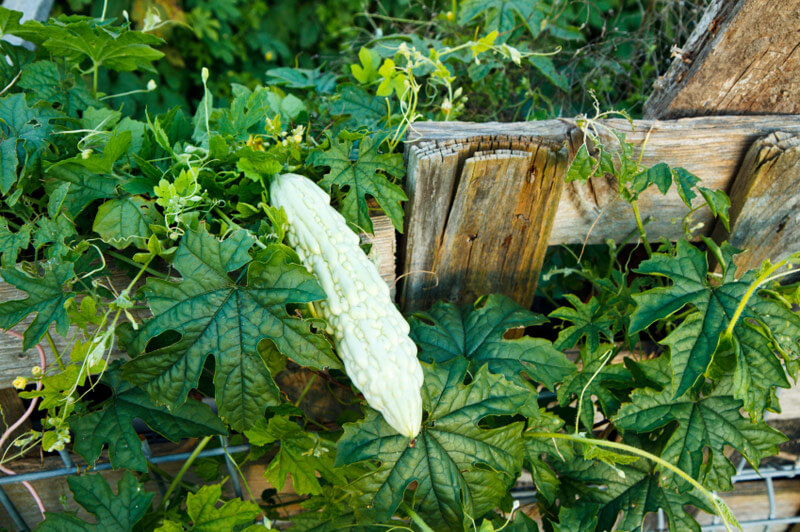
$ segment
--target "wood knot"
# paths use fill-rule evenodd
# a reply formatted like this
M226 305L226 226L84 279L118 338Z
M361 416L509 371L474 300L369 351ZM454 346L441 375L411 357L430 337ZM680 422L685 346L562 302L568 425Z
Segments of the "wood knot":
M708 31L711 35L715 36L719 30L720 26L720 19L717 17L712 20L708 27Z
M475 234L467 235L467 242L470 243L474 241L478 236L478 235L476 232Z

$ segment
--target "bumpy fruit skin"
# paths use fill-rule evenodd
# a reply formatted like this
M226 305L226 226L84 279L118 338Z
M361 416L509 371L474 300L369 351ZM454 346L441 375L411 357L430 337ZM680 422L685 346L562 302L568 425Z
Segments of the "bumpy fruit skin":
M409 337L410 327L394 305L387 285L380 276L377 269L359 246L359 238L347 225L341 214L331 207L329 196L311 180L296 174L283 174L274 179L270 188L272 204L285 210L289 224L287 236L306 268L317 277L328 298L320 304L348 375L372 407L381 412L387 422L401 434L413 438L420 430L422 411L421 391L423 374L414 342Z

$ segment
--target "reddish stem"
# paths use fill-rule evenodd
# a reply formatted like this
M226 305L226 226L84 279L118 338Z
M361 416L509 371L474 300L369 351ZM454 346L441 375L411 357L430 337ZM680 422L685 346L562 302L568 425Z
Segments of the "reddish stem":
M26 412L13 424L7 428L0 438L0 451L6 442L14 431L24 423L32 414L38 402L38 397L31 400ZM38 507L43 518L45 518L45 509L42 500L32 485L25 480L22 484L28 490ZM39 354L42 373L46 370L46 361L45 352L39 343L35 347ZM0 465L0 472L10 475L16 475L14 471L4 466ZM8 335L18 339L23 339L22 335L14 331L2 331ZM41 380L38 380L36 389L41 391L42 385Z

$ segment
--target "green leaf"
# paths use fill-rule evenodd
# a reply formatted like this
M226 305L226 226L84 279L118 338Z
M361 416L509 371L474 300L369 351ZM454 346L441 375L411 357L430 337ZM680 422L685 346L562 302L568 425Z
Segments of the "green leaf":
M99 207L92 229L107 243L118 249L123 249L132 243L143 245L151 234L150 225L157 222L158 214L154 208L154 202L138 196L129 196L124 198L108 200Z
M411 336L419 346L421 361L442 362L461 356L469 358L473 371L487 363L490 371L501 374L516 384L524 386L526 381L523 375L528 375L532 380L542 383L552 390L555 384L574 371L574 365L546 339L525 336L514 340L505 339L504 335L510 330L545 323L545 318L526 309L508 297L497 294L478 302L481 306L465 306L461 308L449 302L437 302L429 311L416 313L410 316Z
M86 158L79 156L62 160L50 166L46 172L48 178L45 182L45 189L49 196L47 212L54 218L62 209L73 218L80 214L92 201L120 196L116 188L123 183L122 179L112 172L114 164L128 152L132 139L132 131L124 130L115 133L105 144L102 156L92 154Z
M571 164L565 177L565 182L579 181L584 182L588 180L593 174L597 161L591 157L585 144L581 144Z
M130 532L148 511L154 494L145 492L132 473L126 471L117 484L117 494L114 494L110 486L100 474L95 474L80 476L71 476L67 480L76 502L96 517L97 523L88 523L81 519L74 513L46 513L46 519L36 528L37 532Z
M240 526L246 525L257 519L261 512L259 507L255 503L238 499L228 500L217 509L217 502L222 496L222 484L209 485L203 486L195 493L189 493L186 501L187 511L192 524L186 529L193 532L217 532L223 530L235 530Z
M671 346L675 398L689 389L706 370L717 347L720 336L727 326L749 284L746 280L733 281L714 286L708 281L708 265L706 255L687 241L682 240L677 243L677 256L656 253L639 266L637 273L663 276L673 281L672 286L655 288L632 296L638 305L630 324L631 333L642 330L657 320L666 318L687 305L694 307L697 312L690 315L661 343Z
M19 164L17 153L17 144L16 139L5 139L0 142L0 189L5 195L17 181L18 177L17 172L17 168Z
M679 167L672 169L673 180L676 184L679 195L686 205L687 207L691 208L691 202L696 197L696 193L692 189L701 179L683 168Z
M672 184L672 175L670 167L667 163L661 162L634 176L632 186L635 197L654 183L662 194L666 194Z
M396 520L391 522L390 527L385 524L368 525L359 523L353 511L348 507L341 505L329 504L322 512L304 512L291 517L292 531L301 532L339 532L343 530L350 532L385 532L391 529L392 525L396 527L406 524Z
M648 389L638 389L631 394L631 403L624 404L613 421L618 428L643 433L650 432L676 421L678 425L663 448L660 456L712 489L718 489L723 486L709 486L707 477L711 464L718 476L724 471L728 477L735 473L735 468L723 452L728 445L740 452L754 468L758 468L761 458L778 453L778 445L787 440L784 435L762 422L755 424L740 414L741 402L729 396L710 396L694 401L687 398L676 400L669 389L659 392ZM683 490L689 486L687 482L668 471L663 471L662 475L671 483L676 482Z
M736 360L736 364L733 376L733 384L736 398L743 400L744 408L755 422L763 420L765 409L774 409L773 405L777 405L777 400L774 394L777 387L787 388L791 386L780 360L776 355L773 344L770 339L749 324L745 323L734 328L732 336L733 349Z
M239 157L237 164L237 169L242 172L250 180L260 183L264 177L269 177L282 171L283 165L272 155L265 152L248 149L240 149L237 153Z
M379 97L368 93L361 87L347 84L340 87L338 91L338 99L329 104L330 113L337 116L344 115L349 115L350 119L346 121L345 125L353 128L366 127L371 130L380 129L387 118L390 107L387 103L388 99L384 97Z
M660 485L657 476L649 472L646 466L619 466L613 467L596 464L591 468L592 474L580 478L585 482L604 479L608 488L603 505L597 511L597 531L623 530L634 532L644 532L644 520L647 514L663 510L667 519L669 530L691 530L699 532L700 528L692 515L684 509L689 504L710 511L708 504L700 495L693 493L680 494Z
M215 124L221 135L241 140L246 140L249 133L263 132L265 116L273 116L281 112L278 95L267 89L260 87L253 91L237 86L236 95L228 109L223 109ZM201 128L201 134L205 135L205 113L204 105L202 101L195 117L195 127ZM214 102L209 93L210 102Z
M491 429L480 428L479 421L488 416L513 415L521 409L530 398L529 392L482 368L476 372L470 385L463 384L468 364L462 357L447 363L433 366L424 365L425 379L422 391L424 408L429 414L420 433L413 442L393 430L377 412L370 410L364 420L353 424L346 424L344 433L338 444L337 464L349 464L366 460L379 463L373 470L356 479L348 488L353 497L352 504L358 515L366 516L379 522L387 520L397 509L411 483L416 482L413 498L416 510L434 530L461 530L468 516L477 519L493 509L506 495L521 468L523 454L522 423L514 423Z
M68 419L70 427L75 434L74 450L90 463L96 462L104 446L108 443L110 463L114 469L121 468L146 472L147 465L139 437L132 425L134 419L141 419L153 430L170 440L176 442L183 438L227 433L225 426L208 406L199 401L191 399L178 408L171 411L164 407L156 406L142 390L122 380L119 369L110 369L104 373L104 381L112 389L112 396L100 410Z
M533 37L537 36L541 28L541 22L544 16L537 7L537 1L523 0L466 0L459 5L458 18L459 24L466 24L481 16L486 16L485 30L494 31L505 34L509 33L520 23L529 30Z
M54 263L50 261L42 264L42 277L34 277L17 268L6 268L1 271L0 275L4 281L28 294L28 298L0 303L0 328L6 330L14 326L31 313L36 313L36 317L26 329L23 336L23 350L29 349L41 341L51 323L55 322L58 334L65 336L69 328L69 320L64 305L65 301L75 295L65 285L73 280L73 263Z
M730 199L724 191L720 190L713 190L703 187L697 187L697 189L705 200L711 211L714 216L720 219L727 230L730 231L729 218Z
M75 116L80 111L101 107L101 103L93 97L88 89L81 79L50 61L37 61L23 68L18 85L28 91L28 98L60 103L64 108L65 112L71 116Z
M29 108L22 92L0 99L0 191L5 195L16 182L19 176L24 176L33 168L38 167L42 153L46 147L46 140L54 130L49 121L57 114L53 111L42 108ZM16 172L21 160L23 168Z
M292 487L294 492L301 495L322 493L322 488L315 472L320 472L327 481L333 484L341 484L346 481L333 467L332 445L322 440L317 433L304 431L297 423L291 421L288 416L275 416L269 420L268 424L262 419L251 429L244 433L252 445L262 447L280 442L278 452L272 459L264 473L264 477L279 490L283 489L287 475L292 476Z
M0 35L13 35L14 31L19 27L20 20L22 16L22 12L9 9L4 7L0 7Z
M212 353L215 358L215 386L220 415L237 430L251 427L262 415L267 406L279 404L278 390L257 348L259 342L267 338L284 354L299 364L318 368L341 367L325 337L309 332L309 322L289 315L285 308L287 304L302 304L323 299L324 293L312 275L301 266L289 262L289 257L278 247L272 247L262 261L252 262L248 253L255 240L247 231L239 230L222 242L202 229L187 230L175 254L173 265L183 278L177 283L149 278L145 290L154 317L144 324L132 345L141 354L150 340L168 331L178 332L182 336L177 342L140 355L124 366L125 378L143 387L155 401L175 408L184 403L189 391L197 385L206 357ZM231 279L228 274L246 266L246 285Z
M88 60L94 65L120 71L146 70L155 72L152 62L162 58L164 54L151 47L163 44L163 40L151 34L137 31L128 31L118 27L97 25L95 20L88 17L71 17L60 20L58 24L45 24L31 19L14 30L14 34L45 48L54 56L78 63Z
M614 336L612 329L615 320L606 315L606 309L602 308L598 300L594 297L590 298L588 302L584 304L575 294L565 294L565 297L574 308L564 306L556 309L548 316L558 318L573 323L573 325L566 327L559 333L558 338L554 345L556 349L562 350L574 347L582 338L586 337L586 345L590 351L597 351L601 341L608 341L613 342Z
M333 91L336 85L336 80L335 75L330 72L323 72L321 68L312 70L299 68L280 67L271 69L266 72L268 84L273 85L283 85L288 88L297 89L315 89L318 94L327 94Z
M330 148L322 152L315 152L311 162L317 166L329 166L330 170L319 183L322 187L329 188L335 184L341 189L347 188L341 207L343 216L359 230L371 233L373 229L367 202L367 196L373 197L391 220L395 228L402 233L403 229L403 210L400 203L408 199L401 187L389 180L387 176L401 178L405 172L400 154L380 154L378 148L380 143L371 137L365 137L360 140L357 156L351 157L353 149L353 140L332 140Z
M0 255L2 255L2 267L7 268L12 267L16 263L19 252L28 248L31 238L32 224L28 223L21 226L17 232L11 231L8 226L8 221L4 218L0 218Z
M580 351L583 362L581 369L564 378L563 383L558 389L557 394L560 405L565 406L571 402L573 397L580 398L582 393L581 414L581 421L588 431L594 426L595 412L592 398L596 397L604 415L609 416L617 412L621 404L620 400L610 388L614 386L624 388L626 383L630 383L632 379L631 373L623 366L619 364L611 365L602 365L613 353L614 345L600 344L597 349L591 350L586 346Z
M528 58L529 62L549 81L558 88L566 92L570 91L570 85L566 76L559 72L558 72L549 56L535 55Z
M68 240L77 235L74 223L63 214L53 219L43 216L37 221L37 228L34 234L33 242L35 249L39 250L50 243L50 245L45 251L45 255L49 258L60 258L69 251Z
M527 456L534 482L540 497L549 504L553 504L558 496L560 482L557 475L545 461L537 457Z
M688 304L695 308L661 343L670 346L675 398L689 389L706 370L718 347L720 336L727 328L743 296L755 278L753 272L749 272L738 280L734 280L735 268L732 264L733 248L725 243L718 251L728 266L720 284L709 282L706 256L687 241L678 241L676 256L657 254L641 264L638 272L668 277L673 281L673 286L656 288L633 296L638 305L631 321L631 331L640 330L659 319L664 319ZM778 302L758 294L751 298L732 331L734 355L732 365L724 358L720 358L719 364L723 372L732 372L736 385L733 390L736 398L744 401L744 406L754 420L761 420L764 409L776 404L773 396L775 387L788 387L789 383L777 355L782 353L787 365L791 365L800 349L800 317ZM749 322L754 321L764 327L752 327Z
M288 94L281 100L280 109L292 120L297 120L301 114L307 111L307 109L304 102L292 94Z
M368 84L380 78L378 71L378 66L380 63L380 55L375 51L362 47L358 53L360 64L351 64L350 67L353 77L361 84Z
M596 530L597 524L597 504L584 504L568 507L562 505L559 511L558 523L551 522L554 531L559 532L570 532Z

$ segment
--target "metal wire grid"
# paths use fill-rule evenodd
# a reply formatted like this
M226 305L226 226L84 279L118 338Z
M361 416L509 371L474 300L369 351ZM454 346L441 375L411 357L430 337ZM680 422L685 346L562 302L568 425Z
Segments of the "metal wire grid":
M765 482L768 502L768 516L763 519L740 521L741 527L756 527L763 526L765 532L772 526L794 524L800 524L800 516L776 518L777 508L773 481L777 478L793 478L800 475L800 462L781 467L772 466L760 469L758 472L747 466L746 461L741 460L737 472L732 478L732 483L761 480ZM59 452L64 468L0 477L0 501L17 528L22 532L28 532L30 529L13 503L3 489L3 485L18 483L25 481L35 481L77 474L79 470L75 465L69 453L65 450ZM201 451L196 457L211 457L224 455L233 490L237 497L242 498L242 491L235 465L229 455L248 451L251 446L247 444L228 446L227 438L219 436L221 447ZM149 462L155 464L187 460L192 452L176 453L158 456L153 455L148 442L145 438L142 442L143 452ZM512 489L511 493L515 500L526 503L535 501L536 490L526 489ZM725 530L725 525L715 516L711 524L702 526L702 531ZM667 531L666 517L661 509L657 514L657 531ZM97 472L111 469L111 463L103 462L83 471ZM156 476L158 490L163 495L166 489L161 478Z
M768 531L771 526L795 524L800 524L800 516L777 518L777 506L775 497L774 478L792 478L800 475L800 461L783 467L771 467L761 469L757 472L746 465L746 460L740 460L737 473L733 478L733 482L764 480L766 487L768 506L768 514L767 518L740 522L742 528L763 526L764 532ZM725 526L718 517L714 516L712 523L701 527L702 531L725 530ZM659 530L665 530L663 510L658 512L659 522Z
M777 510L773 481L777 478L792 478L800 475L800 461L784 467L770 467L760 468L758 472L747 466L746 460L741 460L737 472L732 478L732 483L751 481L764 481L766 485L767 497L769 505L769 512L767 517L763 519L744 521L739 521L743 528L763 526L766 532L770 526L794 524L800 523L800 516L776 518ZM530 489L512 489L511 493L515 500L525 503L535 502L537 491ZM655 532L668 531L665 514L660 509L657 513L657 527ZM725 530L725 525L715 516L711 524L702 526L702 531Z
M65 467L56 469L0 477L0 502L8 513L16 527L22 532L30 531L29 527L3 488L3 485L18 483L25 481L36 481L77 474L80 470L75 465L70 455L66 450L58 451ZM232 483L233 490L237 497L242 498L242 492L236 468L230 456L234 453L246 452L251 447L247 444L228 446L227 438L219 436L221 447L201 451L196 457L211 457L224 455L227 469ZM189 452L175 453L158 456L154 456L146 438L142 443L142 449L149 463L155 464L186 460L193 453ZM82 472L97 472L111 469L111 463L103 462L89 468L84 468ZM160 476L156 476L157 485L162 497L167 489Z

